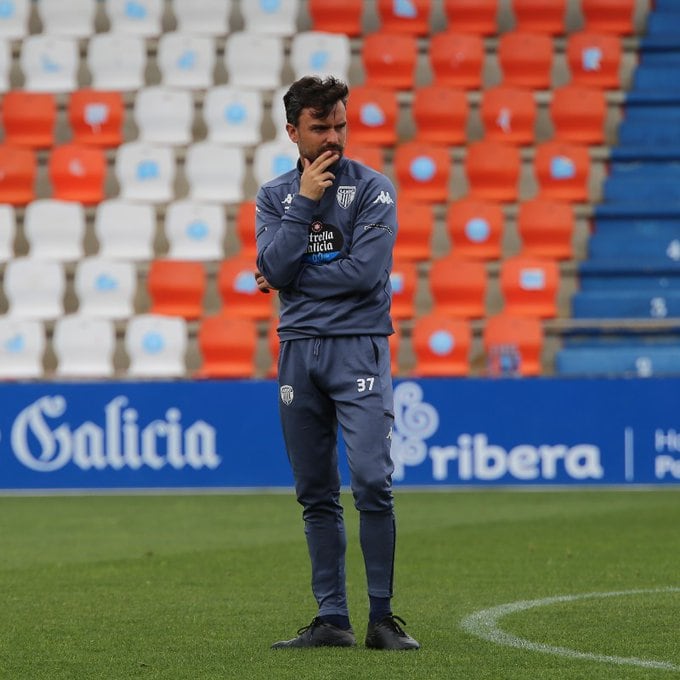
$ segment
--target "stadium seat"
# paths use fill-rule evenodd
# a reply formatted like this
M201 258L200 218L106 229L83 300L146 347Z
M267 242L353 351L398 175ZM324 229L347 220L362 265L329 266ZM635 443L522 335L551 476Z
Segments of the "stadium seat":
M446 229L452 245L452 252L465 259L495 260L500 259L502 252L502 241L504 229L504 216L502 206L494 201L465 198L449 204L446 214Z
M532 89L550 89L552 82L552 71L554 51L551 35L523 32L515 30L500 34L498 41L497 55L502 75L502 84L508 86L514 86Z
M403 332L400 324L394 319L392 323L394 333L388 336L388 340L390 351L391 372L393 376L397 375L401 373L400 360L400 353L403 342Z
M134 35L116 34L108 32L94 34L89 40L87 48L87 66L92 78L92 88L96 90L113 91L135 91L145 85L145 74L147 54L144 38Z
M262 134L261 129L263 117L264 104L262 95L260 91L232 87L228 85L221 85L207 89L204 96L202 112L207 129L207 141L218 143L242 146L253 146L262 142Z
M399 107L396 92L391 90L358 86L353 88L347 106L347 120L352 143L385 147L394 145L397 140L397 126L399 114Z
M233 0L193 0L189 2L173 2L173 10L177 23L178 30L184 33L215 36L226 36L230 30L229 21L232 9Z
M32 4L32 0L13 0L7 4L5 10L0 15L0 40L5 41L16 40L20 40L29 34L29 22Z
M554 89L549 107L549 113L554 129L554 139L562 141L589 144L605 144L605 125L607 114L607 101L603 91L597 88L568 84Z
M260 292L256 284L254 274L256 267L254 258L238 255L222 261L219 268L217 283L218 289L222 302L222 313L231 316L237 316L252 319L268 319L272 317L274 295Z
M575 225L575 216L572 204L565 202L540 199L535 199L519 203L517 218L517 229L522 243L521 254L528 257L568 260L574 257L573 240Z
M176 146L189 144L193 140L192 128L194 116L194 108L193 97L190 91L164 86L151 86L140 89L136 94L133 107L133 118L138 130L138 141L147 143Z
M0 205L0 263L6 262L14 257L14 243L17 231L16 220L16 213L13 205Z
M469 198L475 198L502 201L517 201L519 193L519 183L521 171L521 157L518 147L504 143L481 140L468 144L464 165L469 187Z
M258 335L256 324L252 319L220 315L203 318L199 324L197 338L199 350L202 360L202 366L194 375L201 378L254 378Z
M290 64L296 79L308 75L318 75L322 77L333 75L346 81L349 79L349 72L351 60L351 48L350 39L346 36L335 33L326 33L315 31L304 31L295 34L291 39L290 58Z
M125 116L125 106L122 94L118 91L105 92L88 89L80 89L75 91L70 95L68 103L68 117L74 143L108 148L120 145L124 140L123 127Z
M554 318L557 314L557 298L560 279L559 269L556 261L540 258L517 255L501 261L499 277L500 290L504 301L504 312L514 316L531 316L539 318Z
M174 197L174 183L176 168L173 150L170 146L153 145L141 142L134 141L124 143L116 150L115 167L115 174L120 187L120 199L153 203L167 202Z
M300 6L300 0L277 0L277 2L253 2L241 3L241 12L243 17L245 28L249 32L286 37L292 36L297 30L297 19Z
M226 231L226 218L224 209L220 205L204 203L188 200L181 200L170 203L167 207L165 214L164 229L169 248L167 255L168 259L203 260L217 260L223 257L224 253L223 243Z
M468 260L454 253L450 255L433 261L429 273L429 287L433 303L433 311L454 318L474 319L484 317L486 312L486 299L488 287L488 276L486 263L481 260Z
M590 156L587 145L555 141L550 141L537 144L534 159L534 172L539 188L538 197L542 198L578 202L587 202L589 195Z
M104 199L107 173L107 161L104 149L96 147L70 143L66 143L55 147L50 154L48 164L48 172L54 198L69 201L76 201L89 205L94 205Z
M64 296L66 285L66 278L64 269L61 263L51 260L44 260L28 257L18 257L6 263L3 282L4 292L8 302L8 314L19 317L47 320L56 318L64 314Z
M61 93L70 92L77 89L77 76L79 56L76 38L56 37L44 34L34 34L25 37L21 42L20 53L20 66L24 76L24 90L31 92L42 92Z
M553 36L567 33L566 17L567 13L567 0L552 0L548 3L544 0L512 0L512 8L516 22L515 29L524 32L548 34Z
M412 319L415 315L415 300L418 284L418 272L416 263L408 260L397 260L395 259L390 277L392 292L392 304L391 311L392 317L398 321L402 319Z
M255 207L255 200L245 200L240 203L237 210L236 221L236 231L239 239L240 245L239 255L245 257L254 259L257 251L255 233L256 228Z
M33 319L24 319L6 315L1 315L0 320L0 380L4 381L11 380L42 378L44 374L43 359L46 346L45 330L42 321Z
M83 243L86 230L85 210L82 204L74 201L51 199L37 199L27 205L24 218L24 233L29 245L29 251L30 257L37 260L76 261L84 255L84 247Z
M55 320L52 342L52 346L57 359L56 376L68 378L111 378L114 374L114 355L116 347L116 331L113 319L99 318L77 314L69 314Z
M0 203L9 204L15 206L25 205L35 198L36 194L35 186L38 169L38 163L36 154L34 150L0 143Z
M90 37L95 31L94 21L97 7L91 0L70 0L66 2L42 2L35 4L42 24L42 32L48 35L85 39Z
M480 35L463 33L451 30L433 34L429 40L429 59L434 85L472 90L480 90L483 85L485 56L484 40Z
M125 348L129 359L128 376L151 378L186 377L186 361L185 357L188 341L187 321L181 317L171 317L154 314L140 314L132 317L127 324L125 334Z
M396 147L394 154L394 172L399 190L400 197L406 200L434 203L446 201L449 194L449 185L451 170L451 161L449 149L441 145L416 142L404 142Z
M267 378L276 378L278 373L278 362L280 342L277 330L278 323L275 319L268 325L267 338L267 344L270 357L269 367L266 373Z
M94 226L95 235L99 244L99 255L107 258L137 261L142 260L150 260L154 255L154 242L156 230L156 216L153 204L135 203L116 198L103 201L96 206Z
M408 2L395 2L395 0L378 0L376 7L380 24L380 30L396 33L403 33L416 36L427 36L430 29L430 16L432 8L432 0L408 0Z
M434 210L430 204L405 199L401 199L397 204L398 229L394 251L394 257L399 260L428 261L432 256L432 247L431 243L434 231Z
M51 93L35 92L27 92L20 90L11 90L2 97L2 122L4 129L4 142L9 144L37 149L51 147L55 142L55 128L57 117L57 105L55 95Z
M308 0L307 7L313 30L344 34L351 38L360 36L362 32L362 25L364 6L363 0Z
M461 88L456 88L438 85L429 85L416 88L413 92L411 111L416 130L414 141L427 144L462 145L467 141L467 128L470 110L466 91Z
M411 338L415 362L412 374L418 377L426 377L439 376L445 377L466 376L470 373L470 354L472 343L472 332L470 322L465 319L455 319L445 314L433 313L415 318Z
M578 319L670 319L680 317L680 291L676 289L670 289L662 290L641 288L637 290L607 289L577 290L571 298L572 316Z
M594 33L611 33L617 35L632 35L635 31L635 20L636 0L581 0L581 10L584 21L584 30Z
M284 65L284 45L282 36L261 34L243 31L228 34L225 46L224 61L228 76L228 81L230 85L247 89L268 90L275 90L282 85L282 72Z
M527 88L504 85L500 85L483 91L480 108L480 115L484 129L484 136L486 140L525 145L533 144L535 140L535 128L537 116L537 107L533 91Z
M161 84L172 88L189 89L204 89L213 85L216 59L216 50L213 36L187 34L176 31L162 33L158 41L157 63L161 74Z
M151 302L150 313L182 317L186 319L197 319L203 315L203 301L207 285L207 276L203 262L162 259L153 259L149 265L147 288Z
M6 92L11 89L11 77L12 61L13 61L10 41L0 39L0 92Z
M415 78L418 54L417 38L411 35L390 33L382 30L378 30L366 34L362 40L360 49L361 61L364 73L364 86L371 88L377 87L398 90L411 90L415 85Z
M567 62L572 84L597 87L604 89L620 89L622 82L621 75L622 51L621 37L615 35L599 34L581 31L570 34L567 38L566 51Z
M157 37L162 31L162 16L164 8L163 0L135 0L131 2L127 0L104 0L105 12L110 23L110 32L117 34L128 34L148 38Z
M544 333L541 320L535 317L523 317L503 313L486 318L482 336L484 348L487 359L487 370L489 375L497 377L508 376L539 376L542 371L542 354L544 347Z
M599 376L608 377L637 376L647 378L654 376L677 376L680 372L680 351L676 343L671 344L652 342L633 342L629 344L625 341L616 344L608 343L564 346L557 351L555 357L555 372L561 376Z
M289 140L278 139L280 140L271 140L258 145L255 150L252 167L252 171L258 186L295 167L299 157L297 147Z
M74 288L79 304L79 313L86 316L114 319L124 319L134 314L135 308L134 304L137 287L137 273L134 263L130 261L108 259L100 256L83 257L75 265Z
M499 11L499 0L443 0L443 8L448 24L448 29L463 33L476 34L482 36L490 36L496 34L498 30L497 16Z
M351 141L345 146L344 155L347 157L355 160L379 172L383 172L385 167L384 150L381 146L370 144L356 144ZM351 136L353 139L353 133Z

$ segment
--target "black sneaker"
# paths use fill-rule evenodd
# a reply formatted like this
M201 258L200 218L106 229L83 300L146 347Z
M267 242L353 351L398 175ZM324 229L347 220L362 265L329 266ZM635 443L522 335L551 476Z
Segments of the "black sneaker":
M398 616L388 615L376 623L369 623L368 625L365 643L367 648L389 650L415 650L420 648L420 644L413 638L407 634L399 624L406 625L406 622Z
M301 628L297 632L297 637L290 640L276 642L271 647L272 649L289 648L301 648L331 646L332 647L348 647L356 645L356 640L352 629L344 630L324 621L316 616L309 625Z

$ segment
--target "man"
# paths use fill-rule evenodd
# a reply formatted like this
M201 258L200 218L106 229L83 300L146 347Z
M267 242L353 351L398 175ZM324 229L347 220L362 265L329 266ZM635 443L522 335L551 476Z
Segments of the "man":
M390 315L392 254L397 228L394 187L387 177L343 156L347 133L346 106L348 98L348 85L334 78L303 77L292 85L284 96L288 137L297 145L300 157L296 168L262 185L256 199L257 283L261 291L279 290L279 409L285 443L295 482L297 500L301 504L312 569L312 590L318 604L318 615L292 639L273 644L273 648L335 646L352 646L356 643L349 617L345 583L346 542L337 455L337 429L340 424L346 448L355 505L360 515L360 541L366 569L370 607L366 646L379 649L418 649L420 644L407 634L391 611L395 538L390 449L394 416L388 337L393 331Z

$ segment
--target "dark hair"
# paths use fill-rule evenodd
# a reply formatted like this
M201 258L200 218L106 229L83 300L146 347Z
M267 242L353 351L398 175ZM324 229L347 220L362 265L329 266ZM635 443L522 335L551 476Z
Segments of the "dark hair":
M312 115L316 118L324 118L329 115L334 106L340 101L347 103L349 91L346 83L332 76L322 79L316 76L305 76L293 83L283 97L287 123L298 126L300 116L303 109L312 108Z

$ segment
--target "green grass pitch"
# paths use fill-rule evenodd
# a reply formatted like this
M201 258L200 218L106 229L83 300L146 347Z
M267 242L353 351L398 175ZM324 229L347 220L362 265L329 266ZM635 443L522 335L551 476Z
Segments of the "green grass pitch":
M464 491L415 492L396 489L398 536L394 611L408 622L407 630L423 644L419 652L376 652L363 648L367 608L363 567L358 545L357 516L348 494L344 495L348 533L348 582L352 621L360 643L355 649L269 650L271 642L292 636L315 615L300 510L291 494L0 497L0 679L114 679L345 679L446 678L512 680L672 678L680 675L680 490ZM635 590L655 592L559 601L508 614L497 623L505 632L551 649L556 647L611 658L630 658L658 663L667 667L631 665L499 645L465 631L460 623L472 614L505 604L560 596Z

